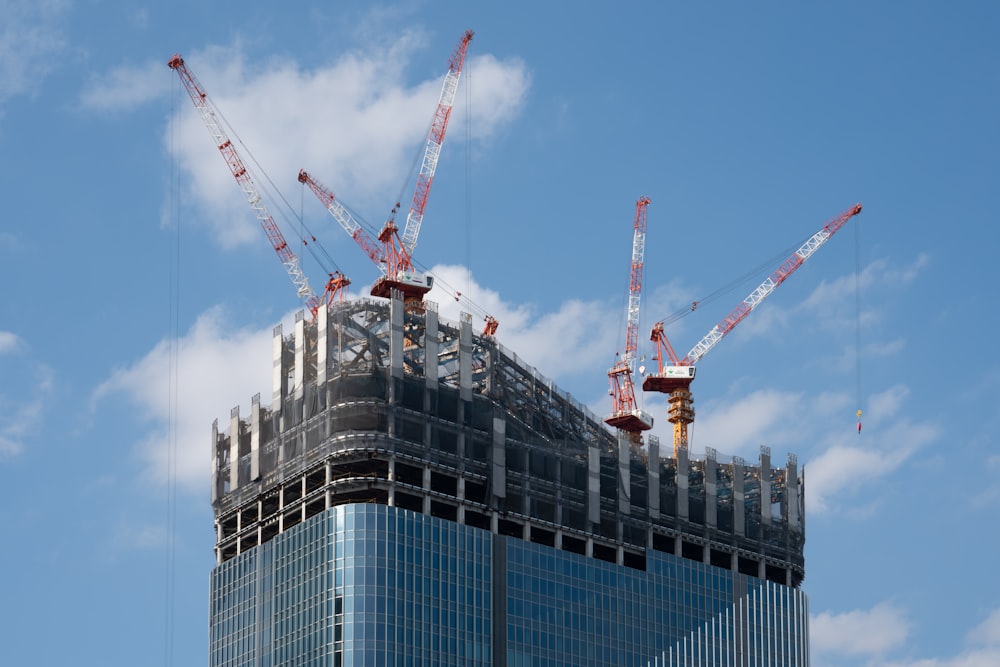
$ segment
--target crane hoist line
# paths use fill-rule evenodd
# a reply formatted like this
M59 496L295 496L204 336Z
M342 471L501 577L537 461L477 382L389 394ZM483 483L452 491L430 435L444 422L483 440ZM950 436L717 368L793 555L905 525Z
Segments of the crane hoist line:
M673 424L675 457L678 449L688 447L688 426L693 423L695 414L690 386L695 376L696 364L810 257L853 217L861 212L863 206L859 203L830 220L777 268L728 315L699 340L683 358L678 357L666 335L663 320L653 326L650 337L656 348L657 372L646 376L642 386L643 390L668 394L668 420Z
M269 211L234 143L230 140L221 123L214 107L201 84L188 68L180 54L175 54L168 62L168 66L178 73L179 77L231 172L250 205L254 210L263 230L296 289L296 293L305 303L314 317L324 302L330 303L342 298L350 280L338 271L329 272L322 297L315 294L302 268L298 257L288 244Z

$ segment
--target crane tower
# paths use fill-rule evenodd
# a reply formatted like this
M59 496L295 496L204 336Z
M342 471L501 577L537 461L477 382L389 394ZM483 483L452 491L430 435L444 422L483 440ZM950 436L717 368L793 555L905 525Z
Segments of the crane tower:
M638 408L632 377L637 350L639 319L639 310L641 293L646 229L646 208L652 202L647 196L637 200L633 234L625 350L616 363L608 372L613 409L612 414L605 419L605 423L628 433L633 442L639 442L642 431L652 428L653 422L652 416Z

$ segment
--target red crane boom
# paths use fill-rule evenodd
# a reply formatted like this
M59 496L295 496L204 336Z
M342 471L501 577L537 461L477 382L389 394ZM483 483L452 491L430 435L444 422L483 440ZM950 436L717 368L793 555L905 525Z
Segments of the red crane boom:
M474 35L473 30L467 30L455 48L449 60L449 68L444 80L439 100L432 123L411 204L401 240L401 244L408 256L412 256L416 243L451 113L455 96L469 45Z
M255 212L263 230L293 283L297 293L314 315L324 301L313 292L307 278L301 268L298 256L290 249L281 232L268 210L236 148L225 132L205 91L179 54L175 54L168 62L168 66L179 74L180 79L238 184ZM325 288L325 295L330 302L338 295L342 298L342 291L351 282L339 272L333 272L330 276Z
M333 193L322 187L303 169L299 174L299 181L309 186L327 209L384 274L373 285L371 292L373 296L388 298L393 290L399 290L408 304L419 305L425 295L433 286L433 277L415 270L411 258L415 247L451 112L461 72L469 45L474 33L467 30L453 52L429 134L413 198L402 238L394 221L398 203L377 237L377 244L336 199ZM496 329L495 324L487 321L487 331Z

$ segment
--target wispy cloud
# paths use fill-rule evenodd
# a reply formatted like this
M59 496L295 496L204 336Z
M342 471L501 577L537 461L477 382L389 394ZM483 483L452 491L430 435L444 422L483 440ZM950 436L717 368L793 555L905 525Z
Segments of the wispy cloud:
M119 396L135 405L150 425L150 432L134 446L148 480L162 481L166 479L171 448L171 432L176 436L176 451L173 463L177 482L188 489L201 491L208 487L210 452L210 430L212 421L229 414L230 408L237 404L249 405L252 394L259 392L268 397L271 378L271 329L235 329L228 327L224 310L215 308L202 314L188 332L176 342L176 361L171 358L172 342L163 340L135 364L115 372L94 391L95 403ZM177 394L176 415L171 411L169 381L176 368Z
M210 48L182 55L214 103L231 139L237 144L274 218L282 225L279 193L269 192L268 177L282 190L300 187L295 176L303 167L358 211L380 217L387 214L425 137L441 91L445 68L413 83L407 69L417 50L436 48L447 54L454 44L428 44L424 34L410 31L376 49L343 53L332 63L309 69L290 59L272 59L262 63L250 59L240 46ZM257 241L260 231L248 221L249 209L218 151L209 139L201 118L185 98L166 135L168 147L185 175L192 201L224 247ZM485 141L519 113L530 85L530 75L523 61L470 54L465 70L475 76L471 106L473 138ZM100 110L129 108L162 94L166 71L165 62L118 68L91 82L81 98L88 107ZM466 114L455 113L450 133L461 133ZM446 145L442 153L443 162L450 153ZM465 103L461 94L456 100L456 107Z
M739 325L732 335L743 341L773 336L792 327L808 326L811 330L834 331L856 326L856 285L854 273L828 280L822 280L805 299L796 304L787 305L777 296L778 292ZM874 290L895 289L906 287L921 274L929 264L928 256L921 254L907 265L898 266L885 259L874 260L861 271L860 280L863 295ZM867 356L886 356L897 353L905 347L905 339L897 338L887 341L866 339L863 353ZM883 317L877 309L865 305L863 296L862 304L861 323L865 331L871 331Z
M16 334L6 331L0 331L0 354L5 354L16 350L20 345L20 339Z
M0 107L13 96L34 94L41 81L59 64L57 57L66 44L61 23L69 3L63 0L0 0L0 16L4 17L0 31Z
M15 371L5 368L4 384L0 386L0 461L19 455L24 451L26 440L41 429L45 412L53 393L54 381L54 373L46 366L28 359L20 359L20 368Z
M901 609L887 602L883 602L868 610L856 610L840 613L823 612L810 618L810 642L813 651L818 654L836 654L850 656L878 657L903 645L909 634L911 625Z
M477 309L492 315L500 321L497 339L527 363L536 366L543 375L559 380L589 374L599 377L602 368L612 366L617 320L606 316L607 304L571 299L559 304L555 310L544 312L529 304L516 305L503 301L498 292L485 288L474 281L465 267L449 265L438 265L431 271L448 285L448 290L437 286L428 297L439 302L440 315L457 322L461 311L470 309L464 298L468 298L477 305ZM457 302L453 296L455 289L463 293L463 300Z
M987 486L981 491L975 494L972 498L972 506L976 508L987 508L1000 506L1000 473L1000 454L986 458L985 469L990 471Z
M967 636L968 642L975 645L1000 647L1000 607L991 611L987 618L969 632Z
M240 404L247 415L251 395L261 392L264 404L270 404L272 328L235 328L228 324L224 309L214 308L202 313L190 330L176 342L177 403L174 430L177 446L174 464L177 482L192 492L201 493L208 483L211 422L219 418L222 430L227 430L230 407ZM527 363L536 365L541 373L554 378L574 376L582 371L600 374L614 337L608 323L601 321L601 307L571 300L548 312L507 304L494 292L480 287L462 266L436 266L431 271L474 300L501 321L500 342L517 353ZM94 405L114 399L131 402L148 424L148 433L133 445L147 480L163 481L167 477L171 414L168 383L171 372L171 343L163 340L134 364L116 371L93 392ZM441 317L457 322L468 305L453 300L450 291L433 291L428 297L439 302ZM581 330L575 334L566 333L573 328Z
M699 447L710 446L728 454L753 456L761 444L775 445L782 444L781 432L790 426L796 414L801 412L806 399L802 394L763 389L738 397L731 401L717 402L695 425Z
M171 89L169 81L165 75L165 62L149 62L143 65L118 67L103 75L91 80L80 95L80 104L84 109L103 112L128 112L142 105L167 95Z
M883 478L899 468L917 452L939 438L943 429L935 422L914 418L901 412L909 391L905 386L897 385L870 398L862 439L842 436L836 438L817 456L808 461L807 490L808 505L813 512L824 512L844 503L860 489L869 487L875 481Z
M900 658L893 655L908 651L908 639L917 630L903 609L889 602L882 602L869 609L861 609L838 613L824 612L810 618L810 641L813 654L813 664L819 667L844 664L842 660L849 660L849 664L870 667L996 667L1000 662L1000 608L994 609L978 624L967 633L965 644L959 652L952 656L937 656L926 658Z
M12 233L6 232L0 232L0 249L14 251L21 249L21 243L17 236Z

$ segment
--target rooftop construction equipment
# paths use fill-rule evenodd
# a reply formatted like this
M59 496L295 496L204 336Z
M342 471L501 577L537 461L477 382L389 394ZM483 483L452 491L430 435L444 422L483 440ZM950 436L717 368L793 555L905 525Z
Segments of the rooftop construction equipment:
M412 200L401 237L394 219L400 205L398 201L375 240L366 231L337 200L333 192L321 185L304 170L300 170L298 180L308 186L336 220L384 274L374 284L370 293L374 296L388 298L392 289L400 289L407 303L418 304L433 286L433 277L414 269L412 259L450 116L462 69L473 31L467 29L452 54L426 144Z
M682 358L678 358L665 333L663 321L656 323L652 329L650 338L656 346L657 372L646 376L643 383L643 390L669 394L668 420L674 425L674 451L676 457L678 449L686 449L688 445L688 425L694 422L693 398L689 389L695 375L695 365L725 336L824 244L851 218L861 212L863 206L859 203L828 222L777 268L726 317L714 327Z
M636 443L640 441L642 431L651 429L653 425L653 417L638 407L632 378L637 350L639 319L639 312L642 284L646 228L646 209L651 202L647 196L637 199L632 246L629 297L628 302L625 350L608 373L612 403L612 414L603 421L609 425L629 433L632 441Z

